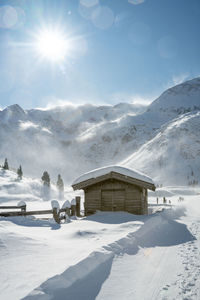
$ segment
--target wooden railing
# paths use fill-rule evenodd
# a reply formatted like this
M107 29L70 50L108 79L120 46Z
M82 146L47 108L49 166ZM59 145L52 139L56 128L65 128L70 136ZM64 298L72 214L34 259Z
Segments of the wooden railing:
M10 206L0 206L0 209L21 209L21 212L26 212L26 204L22 204L24 205Z
M49 210L42 210L26 211L26 205L12 206L0 206L0 210L3 209L21 209L21 211L14 211L0 212L0 217L10 217L21 216L36 215L53 214L53 217L56 222L60 224L61 220L71 216L75 216L75 215L79 217L80 215L80 197L76 197L76 205L71 205L71 207L62 208L56 209L58 208L54 208ZM63 215L60 214L63 213Z

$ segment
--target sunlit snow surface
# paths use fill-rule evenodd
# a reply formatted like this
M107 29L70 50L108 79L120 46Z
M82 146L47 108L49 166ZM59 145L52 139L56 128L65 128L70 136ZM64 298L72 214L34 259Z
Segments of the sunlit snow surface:
M153 180L149 177L142 173L133 169L126 168L121 166L113 165L114 166L101 167L103 168L96 169L82 175L76 179L73 183L74 184L75 184L94 178L98 178L96 177L102 176L111 172L114 172L125 175L126 176L132 177L139 180L153 184Z
M150 193L149 198L151 215L145 216L138 216L122 212L111 213L101 212L89 217L81 219L72 219L70 223L58 225L52 220L24 217L0 218L0 299L6 300L15 299L59 300L74 299L78 300L107 299L199 299L200 261L199 247L200 235L200 189L194 189L186 187L164 187ZM40 181L36 183L30 179L25 179L20 183L16 181L16 174L8 171L0 175L0 183L1 203L6 204L16 203L21 196L30 193L27 202L27 210L34 207L38 209L51 207L50 201L44 201L40 196L41 185ZM163 196L167 197L167 204L163 206ZM179 197L184 198L184 201L178 202ZM158 196L159 204L155 203ZM67 192L69 198L73 195ZM169 199L172 203L172 208L169 203ZM8 199L11 194L12 200Z

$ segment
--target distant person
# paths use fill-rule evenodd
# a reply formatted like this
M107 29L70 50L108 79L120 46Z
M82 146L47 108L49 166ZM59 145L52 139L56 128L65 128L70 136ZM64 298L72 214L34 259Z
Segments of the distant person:
M9 167L7 158L5 158L5 161L3 167L4 170L9 170Z
M17 168L18 179L21 180L22 180L23 173L21 165L20 165L18 169Z

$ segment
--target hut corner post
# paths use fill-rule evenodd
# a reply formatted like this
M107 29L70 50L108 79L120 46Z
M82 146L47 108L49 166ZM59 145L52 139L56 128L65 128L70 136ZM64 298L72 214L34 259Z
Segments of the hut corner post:
M76 202L76 216L79 217L80 217L80 205L81 197L80 196L76 196L75 198Z
M76 196L75 199L76 204L72 205L71 206L71 216L75 216L80 217L80 202L81 198L80 196Z

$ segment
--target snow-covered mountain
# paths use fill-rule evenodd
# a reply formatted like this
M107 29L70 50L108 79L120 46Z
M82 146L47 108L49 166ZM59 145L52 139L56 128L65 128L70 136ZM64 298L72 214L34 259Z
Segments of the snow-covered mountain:
M157 182L166 183L173 185L186 184L197 184L200 178L200 130L199 132L200 124L200 111L197 112L187 113L180 116L161 128L160 132L151 140L143 145L139 150L134 153L123 162L123 164L129 167L134 167L142 170L153 177Z
M196 132L200 121L199 110L200 112L200 78L196 78L169 89L147 107L124 103L113 106L95 106L90 104L77 106L67 105L43 109L24 110L16 104L8 107L0 112L0 157L2 161L6 156L12 166L17 167L22 164L25 174L39 177L46 168L54 178L60 172L69 184L77 176L84 172L94 168L110 164L114 164L128 160L130 166L139 167L149 175L155 176L157 180L167 180L178 171L177 161L181 160L183 172L179 172L180 183L185 180L190 168L195 171L196 157L188 162L188 158L181 159L184 151L178 151L174 144L179 145L183 148L183 141L180 137L180 131L191 146L187 153L187 157L194 151L199 154L200 148ZM170 169L167 156L175 159L176 164L172 164ZM162 155L166 163L166 167L159 162ZM165 148L160 149L160 144L166 144ZM177 122L183 125L177 127ZM162 165L162 170L158 166ZM198 170L196 173L199 177Z
M133 115L143 112L146 108L145 106L123 103L113 106L94 106L89 104L78 106L66 105L45 109L40 109L24 110L17 104L9 106L0 112L0 158L2 162L6 156L11 165L17 167L21 163L26 174L39 177L45 169L49 171L55 177L58 173L62 173L65 179L71 181L81 168L83 171L88 170L96 165L95 159L87 158L89 149L83 149L86 140L84 137L91 130L103 124L111 124L122 118L128 114ZM94 146L96 137L94 135L88 148L92 147L91 154L95 157L97 151ZM102 133L102 140L105 145L106 138ZM104 157L106 162L107 156Z
M150 105L148 110L153 112L166 112L173 113L171 112L182 114L191 111L196 110L200 110L200 77L199 77L192 80L187 81L181 84L175 86L167 90L157 99Z

